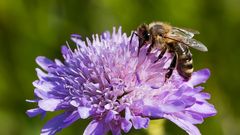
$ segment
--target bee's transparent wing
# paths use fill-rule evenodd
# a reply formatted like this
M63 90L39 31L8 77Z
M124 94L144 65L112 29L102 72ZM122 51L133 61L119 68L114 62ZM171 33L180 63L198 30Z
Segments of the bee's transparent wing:
M208 51L207 47L202 43L201 42L196 40L192 38L190 38L186 36L184 37L185 36L181 36L170 34L166 36L168 37L167 38L180 42L188 46L198 50L201 51L205 52Z
M191 38L195 35L193 34L199 34L199 32L198 31L186 28L182 28L174 27L172 29L172 34L179 35L186 37Z
M207 47L202 43L201 42L194 39L190 39L186 38L183 40L183 43L190 47L191 47L200 51L206 52L207 51L208 51Z
M200 34L200 32L196 30L189 28L184 28L174 27L172 27L181 31L188 32L195 34Z

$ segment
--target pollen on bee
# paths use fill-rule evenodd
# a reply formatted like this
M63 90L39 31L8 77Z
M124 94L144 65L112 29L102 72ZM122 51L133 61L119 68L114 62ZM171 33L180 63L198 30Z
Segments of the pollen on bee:
M192 73L194 69L192 68L188 69L185 69L185 72L188 73Z

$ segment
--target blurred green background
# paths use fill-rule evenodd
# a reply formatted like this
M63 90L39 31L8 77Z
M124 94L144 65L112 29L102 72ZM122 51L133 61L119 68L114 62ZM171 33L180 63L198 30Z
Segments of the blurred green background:
M37 78L35 72L36 65L35 58L41 54L50 58L61 58L60 51L60 46L69 40L69 35L73 33L80 33L83 37L90 36L94 33L100 33L106 30L112 30L112 26L123 26L123 31L129 34L133 30L141 23L148 23L159 20L170 23L175 26L192 28L202 32L195 38L205 43L209 50L209 53L203 53L193 50L195 70L209 67L212 74L205 87L205 91L211 93L212 97L210 101L216 106L218 113L215 117L207 118L203 125L198 125L203 135L240 135L240 85L239 80L240 58L240 0L160 0L156 1L152 0L44 0L0 0L0 135L39 135L42 125L55 114L48 116L45 120L40 120L40 117L28 118L25 113L26 110L35 106L25 102L25 99L33 99L33 89L32 82ZM173 124L167 121L155 122L151 123L151 131L161 132L165 135L185 135L186 133ZM81 134L86 126L86 122L79 121L60 132L61 135L76 134ZM139 131L132 131L131 134L148 134L150 130L141 130ZM164 123L164 128L161 123Z

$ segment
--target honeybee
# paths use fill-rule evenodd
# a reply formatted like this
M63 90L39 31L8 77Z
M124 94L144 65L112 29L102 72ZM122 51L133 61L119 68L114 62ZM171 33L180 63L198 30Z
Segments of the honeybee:
M166 51L167 51L173 55L173 58L171 63L166 74L165 75L165 81L170 78L174 69L176 68L178 72L186 81L189 80L193 71L193 64L192 55L189 49L189 47L205 52L208 51L207 47L202 43L194 39L193 38L194 34L199 34L199 32L191 30L184 29L176 27L174 27L166 23L160 22L153 22L148 25L149 24L143 24L138 27L136 32L133 33L138 36L139 40L138 55L139 55L140 48L146 45L150 45L147 51L147 56L151 51L153 49L158 49L161 51L156 61L155 62L162 58Z

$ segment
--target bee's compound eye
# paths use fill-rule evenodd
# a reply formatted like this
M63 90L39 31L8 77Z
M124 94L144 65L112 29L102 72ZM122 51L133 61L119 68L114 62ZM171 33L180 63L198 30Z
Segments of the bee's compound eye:
M151 39L150 38L150 33L146 33L145 35L144 33L144 38L147 40Z

